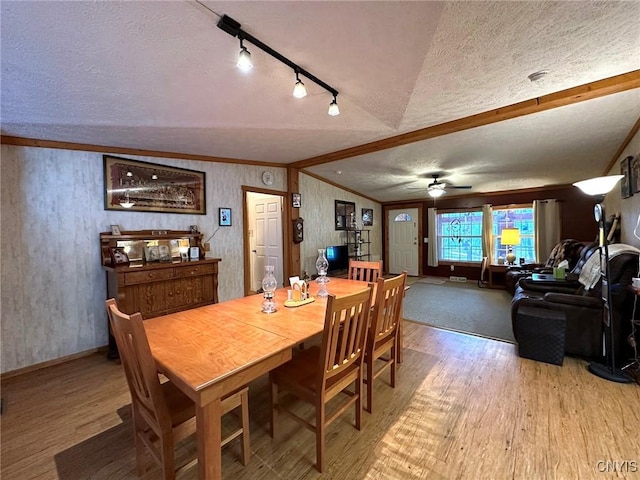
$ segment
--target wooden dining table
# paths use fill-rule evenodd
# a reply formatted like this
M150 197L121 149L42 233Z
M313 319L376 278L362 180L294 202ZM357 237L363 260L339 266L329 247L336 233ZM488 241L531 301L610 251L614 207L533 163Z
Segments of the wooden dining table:
M318 285L311 281L310 294L316 299L312 303L292 308L284 307L288 289L282 288L275 291L276 312L267 315L261 311L262 295L254 295L145 320L144 324L151 350L159 371L195 402L196 410L196 430L199 479L221 479L221 398L291 359L293 348L323 331L327 299L317 297ZM368 287L365 282L331 277L328 287L329 293L338 296L355 293Z

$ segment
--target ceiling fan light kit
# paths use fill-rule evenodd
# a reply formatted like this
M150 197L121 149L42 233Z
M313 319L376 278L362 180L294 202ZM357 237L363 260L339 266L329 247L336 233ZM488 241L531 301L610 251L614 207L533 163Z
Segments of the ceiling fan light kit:
M432 198L437 198L446 193L447 184L448 188L461 189L471 189L473 186L456 186L448 184L445 182L439 182L438 179L440 176L440 174L433 174L432 176L434 181L427 186L427 192Z
M312 81L332 94L333 99L328 108L328 115L332 116L336 116L340 114L337 102L337 97L339 93L336 89L312 74L289 59L250 34L241 29L241 24L227 15L223 15L217 23L218 28L224 31L230 35L239 38L241 50L239 54L237 66L242 70L246 72L252 68L251 55L242 42L246 41L257 47L294 70L296 81L294 88L293 96L297 98L304 98L307 94L306 87L299 77L301 75Z

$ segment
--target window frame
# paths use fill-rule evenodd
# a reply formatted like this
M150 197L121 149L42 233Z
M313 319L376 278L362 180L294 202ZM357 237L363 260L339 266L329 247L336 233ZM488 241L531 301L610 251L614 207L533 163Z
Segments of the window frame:
M462 215L470 213L480 213L480 228L482 229L482 219L483 213L481 207L473 207L468 209L438 209L436 213L436 237L438 257L438 263L444 265L475 266L479 265L482 260L482 251L478 260L459 260L448 258L442 258L441 254L443 253L442 239L446 237L440 234L440 221L441 215L455 214ZM468 235L460 236L460 238L479 239L480 243L480 252L482 248L482 230L479 236L477 235ZM473 252L474 247L471 245L471 252Z

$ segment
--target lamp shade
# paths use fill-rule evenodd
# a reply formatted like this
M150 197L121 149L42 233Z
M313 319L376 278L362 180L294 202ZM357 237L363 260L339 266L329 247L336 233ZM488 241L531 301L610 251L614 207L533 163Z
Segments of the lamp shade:
M589 179L574 183L572 184L580 189L585 193L592 196L599 195L604 195L610 192L621 179L624 178L624 175L613 175L609 176L606 176Z
M242 71L246 72L252 69L253 65L252 66L251 56L250 52L243 46L239 54L237 63L237 67Z
M299 80L297 80L295 84L293 92L293 96L297 98L302 98L306 96L307 95L307 91L305 86L304 83Z
M441 196L445 193L445 190L442 188L430 188L429 190L428 188L428 193L431 197L436 198L440 197Z
M504 245L520 245L520 236L518 228L504 228L501 233L501 243Z
M336 116L340 114L340 111L335 98L334 99L330 104L329 108L328 109L328 115L332 116Z

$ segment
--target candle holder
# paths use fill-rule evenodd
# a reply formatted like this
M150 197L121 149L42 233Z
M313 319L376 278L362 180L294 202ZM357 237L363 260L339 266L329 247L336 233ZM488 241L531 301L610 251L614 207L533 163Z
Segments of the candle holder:
M266 265L265 268L265 275L262 281L263 294L264 298L262 305L262 312L267 313L273 313L277 311L276 304L274 299L275 293L277 286L277 281L274 275L274 266Z
M319 291L317 295L319 297L324 298L328 296L328 293L326 285L330 280L326 277L329 264L327 259L325 255L325 249L318 249L318 257L316 261L316 268L318 272L318 277L316 281L319 285Z

